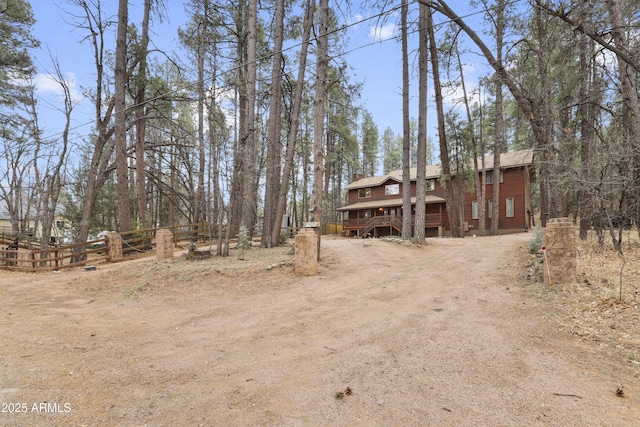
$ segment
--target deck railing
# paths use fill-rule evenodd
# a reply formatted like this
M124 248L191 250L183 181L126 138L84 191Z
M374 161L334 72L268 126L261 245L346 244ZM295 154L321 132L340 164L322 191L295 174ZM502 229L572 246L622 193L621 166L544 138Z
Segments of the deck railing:
M402 224L403 217L396 215L382 215L368 218L349 219L343 221L343 228L346 230L353 230L370 229L376 227L390 226L398 224ZM439 214L425 214L425 227L435 227L444 225L446 216L443 214L437 213ZM415 216L412 216L411 221L411 225L415 224Z

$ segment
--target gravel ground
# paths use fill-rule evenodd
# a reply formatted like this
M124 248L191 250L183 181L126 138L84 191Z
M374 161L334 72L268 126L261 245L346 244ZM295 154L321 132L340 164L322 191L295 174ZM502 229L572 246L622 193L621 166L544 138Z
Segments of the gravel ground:
M573 326L584 321L565 307L575 289L554 289L524 280L529 233L495 237L456 239L430 239L425 247L375 240L322 238L320 274L310 277L295 276L289 247L247 250L243 261L234 256L190 261L182 255L161 262L151 258L99 266L95 272L78 269L56 273L29 274L0 271L0 378L1 426L251 426L408 426L634 426L640 418L639 368L630 353L639 336L627 333L622 349L601 331L591 336L577 334Z

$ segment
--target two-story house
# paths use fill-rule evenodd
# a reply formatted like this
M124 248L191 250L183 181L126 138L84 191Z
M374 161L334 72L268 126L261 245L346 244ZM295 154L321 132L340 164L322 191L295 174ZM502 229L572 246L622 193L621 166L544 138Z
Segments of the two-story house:
M403 208L403 195L402 170L397 170L383 176L369 177L356 176L353 181L346 187L347 195L346 205L337 209L343 213L343 229L346 235L369 236L401 235ZM486 216L486 229L490 229L493 185L500 184L500 211L499 225L500 233L520 232L528 230L532 225L531 183L535 181L534 156L533 149L501 154L499 179L493 178L493 156L485 156L486 194L485 208ZM425 201L426 205L425 236L442 236L450 233L444 189L440 182L440 165L428 165L426 169L426 188ZM474 182L465 185L464 202L464 215L465 233L472 234L477 230L480 210L475 191ZM414 224L416 193L416 179L417 171L414 167L410 172L411 180L412 224Z

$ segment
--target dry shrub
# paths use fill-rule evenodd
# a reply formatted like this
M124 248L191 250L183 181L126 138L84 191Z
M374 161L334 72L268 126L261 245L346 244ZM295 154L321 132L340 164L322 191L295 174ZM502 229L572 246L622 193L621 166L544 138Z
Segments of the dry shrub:
M561 299L559 321L564 328L579 338L599 342L601 346L620 350L620 353L633 368L636 376L640 376L640 364L637 360L640 356L640 240L630 239L624 243L622 255L615 251L610 242L601 247L593 236L584 241L577 240L577 275L575 283L562 285L557 296Z

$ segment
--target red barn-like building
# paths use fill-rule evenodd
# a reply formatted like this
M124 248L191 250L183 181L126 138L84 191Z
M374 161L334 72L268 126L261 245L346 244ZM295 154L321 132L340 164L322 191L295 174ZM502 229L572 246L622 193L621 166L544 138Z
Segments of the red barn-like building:
M403 193L402 170L397 170L383 176L369 177L356 177L347 187L347 204L337 209L343 213L343 230L347 235L370 236L400 235L402 227L402 197ZM533 224L533 211L531 201L531 183L535 181L534 156L532 149L501 154L500 161L500 211L499 225L500 233L522 232L528 230ZM426 169L426 199L425 236L442 236L450 233L445 196L445 190L439 181L440 165L428 165ZM473 182L465 185L464 202L464 214L465 234L474 235L478 227L479 207ZM493 156L485 156L485 167L487 179L485 202L486 222L485 227L489 231L491 218L493 185L497 183L493 176ZM414 224L416 193L416 175L417 169L411 169L412 223ZM482 163L478 160L479 168Z

